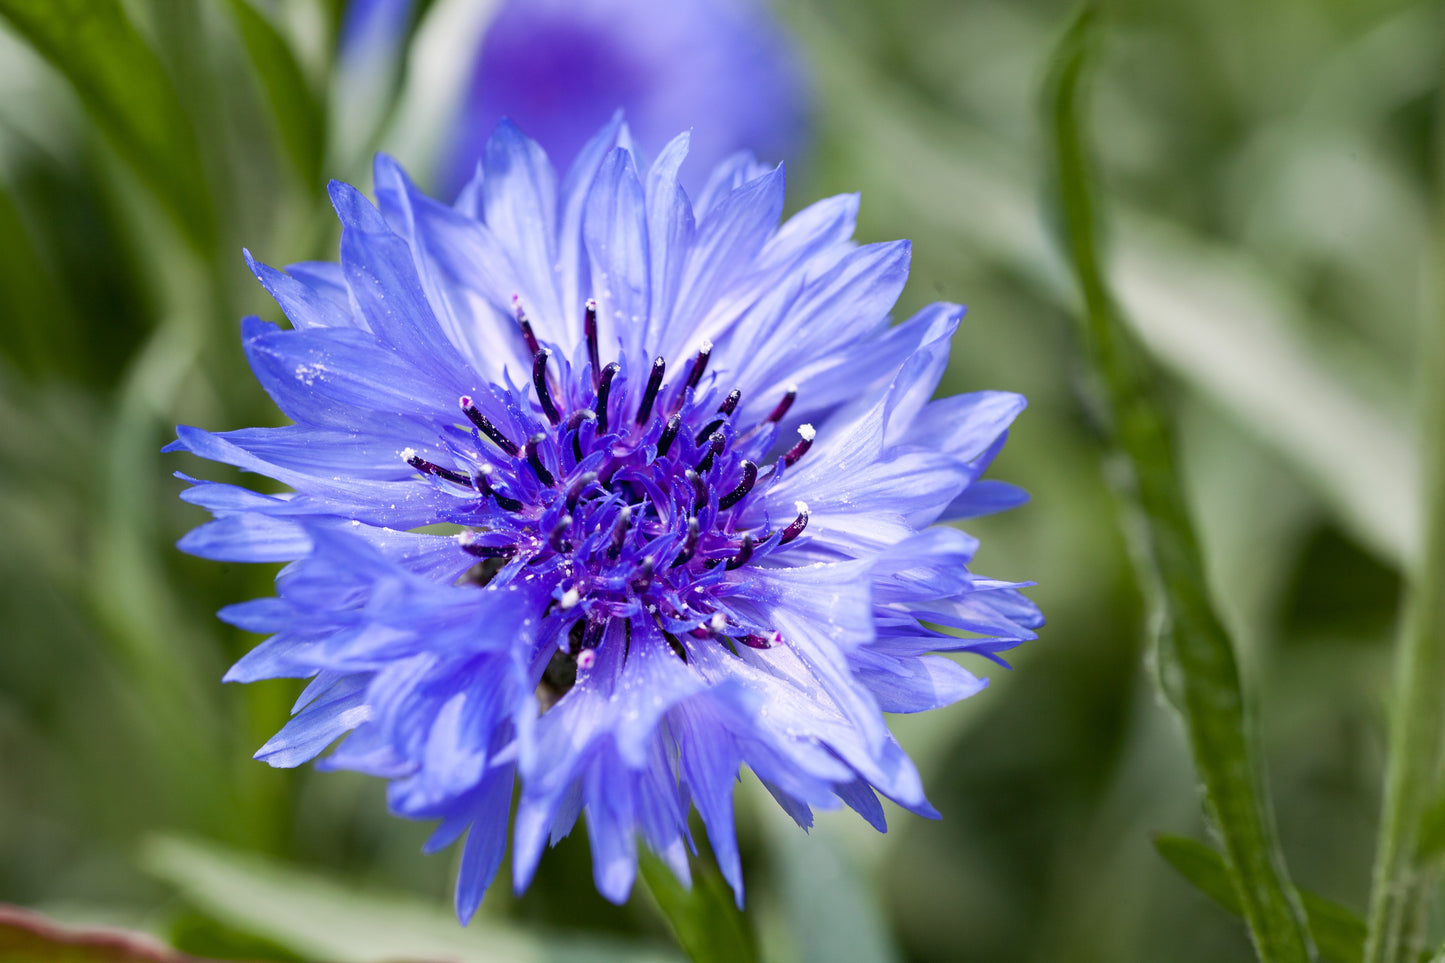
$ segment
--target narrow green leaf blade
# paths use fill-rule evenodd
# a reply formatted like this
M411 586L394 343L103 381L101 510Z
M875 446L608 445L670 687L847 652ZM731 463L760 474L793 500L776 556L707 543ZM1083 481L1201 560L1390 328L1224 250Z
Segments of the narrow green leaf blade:
M0 0L0 14L64 76L76 91L93 121L156 195L193 245L208 252L215 245L215 215L207 188L196 136L164 67L128 19L118 0Z
M1084 146L1082 81L1094 37L1095 13L1087 5L1061 40L1046 91L1049 128L1053 138L1057 199L1065 247L1083 296L1090 354L1106 409L1103 415L1122 463L1132 472L1127 499L1138 517L1139 558L1149 560L1141 575L1162 613L1157 659L1165 690L1179 710L1206 793L1206 806L1224 842L1228 869L1258 954L1267 963L1300 963L1316 958L1298 898L1288 879L1254 756L1254 737L1232 644L1208 598L1204 567L1176 472L1170 431L1138 349L1118 315L1096 244L1097 216Z
M325 124L323 105L309 85L290 45L266 14L256 8L250 0L226 0L237 23L242 40L259 79L274 120L281 143L302 181L309 188L320 183L324 146Z
M1217 851L1204 843L1184 837L1161 835L1154 840L1157 851L1171 866L1204 894L1235 916L1242 916L1242 908L1227 866ZM1314 940L1322 958L1330 963L1361 963L1366 930L1361 918L1349 909L1331 900L1306 892L1301 892L1301 899Z
M734 903L732 893L716 869L699 861L693 863L691 888L684 887L655 855L644 853L640 860L640 873L680 945L695 963L753 963L758 959L756 943L747 920Z

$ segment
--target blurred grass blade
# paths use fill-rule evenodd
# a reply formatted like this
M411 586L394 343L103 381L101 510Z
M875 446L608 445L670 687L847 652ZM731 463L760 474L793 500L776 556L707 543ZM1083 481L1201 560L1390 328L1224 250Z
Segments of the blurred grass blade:
M268 17L249 0L227 0L240 32L245 48L258 77L271 111L281 143L303 184L308 188L320 187L325 137L325 121L322 103L309 85L289 43Z
M1169 695L1180 711L1206 796L1206 807L1224 843L1230 874L1259 957L1267 963L1306 961L1316 958L1298 899L1287 876L1254 757L1253 735L1232 644L1209 601L1201 556L1176 473L1169 430L1138 353L1120 319L1105 284L1095 240L1096 223L1083 145L1081 80L1094 37L1095 13L1086 6L1059 43L1046 91L1048 118L1054 144L1058 196L1065 246L1083 294L1089 347L1115 445L1132 476L1131 500L1139 514L1140 556L1153 564L1142 576L1154 586L1163 618L1157 659Z
M196 136L163 65L137 32L117 0L0 0L0 14L70 81L92 119L165 206L189 241L198 249L209 254L215 246L215 214L206 185Z
M1286 458L1355 540L1394 565L1416 552L1419 531L1417 454L1393 413L1372 402L1349 380L1350 370L1329 362L1318 342L1327 326L1312 322L1310 306L1255 257L1120 202L1109 274L1125 317L1156 360L1258 439ZM1038 214L1033 156L960 122L958 116L918 102L906 86L857 57L832 29L816 20L807 24L824 98L849 105L846 128L837 136L849 146L841 182L868 182L871 209L895 212L886 233L936 232L967 246L970 254L1030 280L1035 291L1069 311L1078 308L1078 296ZM909 177L895 176L899 156L909 157Z
M381 960L443 959L463 963L670 963L679 960L674 954L641 944L594 938L588 939L541 936L478 917L464 930L450 912L406 896L360 891L252 854L231 851L214 845L171 837L156 837L145 846L142 859L149 872L178 888L184 898L214 919L241 932L261 937L307 958L342 963L370 963Z
M1231 914L1242 916L1242 907L1225 862L1215 849L1204 843L1184 837L1161 835L1154 840L1157 851L1170 865L1203 893ZM1362 960L1366 930L1363 921L1349 909L1330 900L1302 891L1300 895L1310 929L1322 959L1331 963L1358 963Z
M671 870L654 855L644 852L640 860L641 875L679 943L695 963L756 963L758 956L755 938L743 913L736 907L731 891L715 868L696 860L692 868L692 884L690 890L677 881Z
M804 834L793 820L775 807L763 810L781 898L780 913L788 928L798 963L898 963L904 958L896 944L877 896L871 889L871 879L862 872L843 835L826 819Z
M1417 563L1407 569L1407 587L1395 664L1383 809L1370 903L1366 963L1394 963L1415 958L1426 946L1429 909L1439 877L1440 860L1433 837L1439 819L1442 761L1445 757L1445 699L1441 692L1445 673L1445 514L1445 318L1421 325L1423 374L1417 383L1423 386L1421 429L1425 498L1422 547ZM1445 93L1442 89L1435 118L1435 164L1445 161ZM1445 198L1437 196L1435 265L1445 253ZM1445 193L1445 171L1441 171L1437 191ZM1436 283L1445 294L1445 280L1437 275Z

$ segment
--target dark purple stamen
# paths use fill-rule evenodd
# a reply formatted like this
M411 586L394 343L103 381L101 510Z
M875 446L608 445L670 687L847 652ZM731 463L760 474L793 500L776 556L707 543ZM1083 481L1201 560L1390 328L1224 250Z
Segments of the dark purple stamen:
M725 419L719 418L711 422L698 433L695 439L695 443L700 446L724 424Z
M566 551L568 546L564 537L573 525L573 517L569 514L561 517L551 530L548 537L548 542L553 550L560 553Z
M610 561L618 558L624 545L631 526L631 507L624 506L619 514L617 525L614 531L611 542L605 554Z
M760 635L750 633L743 636L737 637L737 641L753 649L767 649L771 648L776 640Z
M667 454L680 429L682 419L680 414L673 414L666 423L659 439L657 447L657 457L661 458Z
M565 499L566 507L569 513L574 511L583 491L598 480L598 472L587 472L575 479L568 488Z
M469 488L473 487L471 480L467 476L457 472L437 465L414 453L409 454L403 452L406 462L412 467L423 473L432 475Z
M815 431L811 425L805 424L799 427L800 440L784 454L783 459L784 464L790 467L800 459L810 448L816 435Z
M539 432L531 437L527 446L527 461L532 467L540 482L545 486L549 487L555 485L555 478L542 461L539 448L541 443L547 439L547 434Z
M649 418L665 373L665 360L661 357L657 357L654 361L639 409L636 418L636 424L640 425L645 424Z
M783 531L779 544L785 545L797 538L804 530L808 523L810 513L807 504L799 500L796 504L798 515Z
M532 328L524 312L519 295L514 293L512 300L515 316L530 353L534 356L539 352L539 345Z
M592 410L583 408L576 411L567 419L567 430L572 436L572 449L575 458L580 462L584 456L581 447L580 428L585 421L597 421L597 416Z
M639 594L647 591L651 584L655 565L654 559L650 556L644 558L638 569L638 573L631 583L632 588Z
M752 534L745 534L736 555L727 561L726 570L735 570L748 562L753 554L754 546L754 540Z
M547 383L547 364L550 357L550 351L546 349L541 349L534 354L533 365L533 382L537 390L539 401L548 420L554 426L560 422L561 416L551 396Z
M699 523L697 517L693 516L688 518L688 529L682 549L673 562L671 567L676 568L685 564L691 559L697 548L699 540Z
M719 431L714 431L711 435L709 447L698 464L696 469L699 474L706 473L712 466L717 455L721 453L725 444L725 436Z
M719 510L727 510L739 503L752 489L758 477L758 469L756 464L748 460L744 460L741 464L743 478L735 488L720 499L719 504Z
M717 431L736 408L741 396L740 389L733 389L725 399L721 406L717 409L717 413L722 416L710 422L696 437L696 444L701 445L705 439Z
M470 396L463 396L458 400L463 412L476 427L480 431L511 456L515 457L520 454L520 447L503 434L489 419L478 410Z
M597 408L598 430L599 434L606 434L608 429L608 401L613 380L620 370L620 365L616 362L611 362L603 369L597 391Z
M790 385L784 396L765 420L769 423L777 423L784 417L792 406L797 396L797 388Z
M705 339L701 345L697 356L692 363L685 385L685 389L695 389L700 381L709 361L712 345L711 341Z
M489 477L493 469L489 466L483 466L482 471L474 476L476 487L483 495L493 498L499 507L505 510L514 512L522 510L523 505L521 501L498 493L491 484Z
M698 513L706 506L708 499L708 487L699 474L692 470L686 470L684 474L686 478L692 486L694 491L694 497L692 508L694 514Z
M597 386L601 371L599 353L597 323L597 301L590 298L585 302L584 313L584 329L594 388Z
M600 643L606 624L605 620L593 620L589 618L584 634L579 647L578 660L580 666L586 668L582 665L584 655L590 655Z
M466 552L476 557L491 559L508 559L514 557L518 553L517 545L488 545L472 543L463 541L461 546Z

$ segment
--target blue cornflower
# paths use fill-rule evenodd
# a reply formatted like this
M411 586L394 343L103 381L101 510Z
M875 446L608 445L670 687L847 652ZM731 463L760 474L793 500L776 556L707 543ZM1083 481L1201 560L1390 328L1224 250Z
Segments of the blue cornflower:
M790 157L803 143L807 116L805 75L795 48L760 0L506 0L488 23L478 48L468 86L449 136L450 146L442 174L442 187L447 196L471 177L475 161L497 121L509 116L539 142L554 162L564 166L619 107L625 111L635 141L651 157L680 129L693 128L693 141L681 181L690 189L699 186L717 163L741 148L775 161Z
M825 199L782 223L784 173L739 157L720 167L694 199L676 181L689 136L678 136L646 167L616 119L585 147L559 187L544 153L506 122L493 133L475 178L450 208L419 193L390 158L376 161L378 209L345 183L330 186L342 230L339 262L251 268L293 323L289 331L249 317L243 343L256 376L294 425L214 433L183 426L171 447L282 481L285 495L199 481L182 496L217 516L182 539L181 548L218 561L285 562L274 596L222 609L224 620L270 637L232 667L226 679L311 678L289 722L256 756L276 766L297 766L349 733L321 764L389 778L389 807L402 817L441 820L429 850L466 835L457 890L458 915L469 919L502 859L514 783L521 782L513 834L514 884L525 888L547 843L566 834L585 810L598 890L622 902L635 879L637 835L686 881L690 805L698 808L722 872L741 900L742 880L730 800L741 766L749 767L797 822L844 802L884 830L878 792L919 815L937 816L882 713L928 710L973 694L986 683L937 651L996 653L1032 636L1041 617L1015 586L969 573L976 540L941 521L1007 508L1024 500L1017 488L980 479L1025 399L989 391L932 400L962 308L940 303L893 327L887 314L907 279L908 243L854 244L855 195Z

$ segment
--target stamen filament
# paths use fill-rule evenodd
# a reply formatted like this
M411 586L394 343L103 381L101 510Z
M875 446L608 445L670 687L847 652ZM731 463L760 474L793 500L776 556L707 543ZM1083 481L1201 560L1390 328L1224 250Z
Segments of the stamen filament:
M520 447L503 433L484 415L475 407L473 399L468 396L463 396L458 400L463 412L478 430L514 458L520 454Z
M606 434L608 430L608 401L613 380L620 370L620 365L616 362L611 362L603 368L597 391L597 413L599 434Z
M816 431L810 424L804 424L799 427L800 440L783 456L783 461L786 466L790 467L798 461L810 448L816 436Z
M589 298L586 302L584 308L584 330L588 351L588 355L591 366L591 374L594 388L598 386L601 373L599 354L597 322L597 303L595 299Z
M531 437L527 446L527 461L532 467L540 482L545 486L552 487L555 483L555 477L542 461L539 446L547 437L546 433L539 432Z
M665 371L665 359L657 357L654 361L639 409L636 418L636 424L641 425L647 422L659 391Z
M758 466L750 460L744 460L741 465L743 477L740 483L731 491L722 497L719 502L719 510L726 510L735 506L751 491L758 477Z
M491 485L490 476L494 470L491 466L483 464L478 473L473 476L477 488L483 495L494 499L498 506L506 511L517 512L523 508L523 502L501 494Z
M682 419L680 414L675 413L668 420L659 439L657 449L657 457L661 458L667 454L680 429Z
M560 423L561 416L550 394L547 382L547 365L551 352L547 349L541 349L534 354L533 365L533 381L538 393L538 399L549 422L554 426Z

